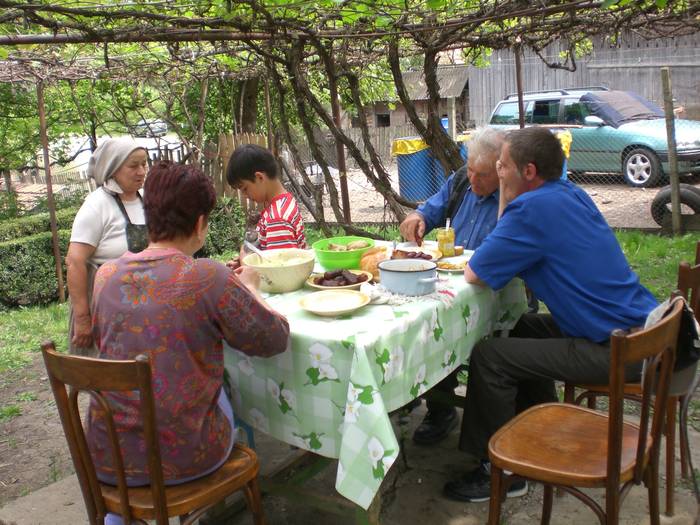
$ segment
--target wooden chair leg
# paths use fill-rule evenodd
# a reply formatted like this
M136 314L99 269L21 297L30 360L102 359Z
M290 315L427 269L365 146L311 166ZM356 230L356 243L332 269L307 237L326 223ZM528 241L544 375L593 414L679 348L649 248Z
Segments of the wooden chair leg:
M565 383L564 388L564 402L569 404L573 404L574 403L575 395L575 386L571 384L567 383Z
M658 459L655 461L652 459L647 467L645 474L645 483L647 487L648 493L650 520L650 525L660 525L660 516L659 495L658 491L659 485L658 480L659 476L658 467ZM616 521L612 523L617 523Z
M503 490L503 477L502 470L491 463L491 489L489 510L488 521L488 525L500 525L500 519Z
M593 395L587 397L587 408L595 410L597 409L597 397Z
M244 491L245 496L249 509L253 516L253 521L255 525L266 525L266 522L262 507L261 496L258 484L258 480L256 476L245 486Z
M674 515L674 500L675 478L675 436L676 414L676 409L678 398L671 396L668 400L666 410L667 410L666 417L666 485L665 514L670 517Z
M541 521L541 525L549 525L551 517L553 501L553 489L552 485L546 484L544 486L543 505Z
M687 419L687 410L684 414L685 396L678 397L679 405L678 425L681 474L682 479L689 479L689 464L687 451L689 450Z

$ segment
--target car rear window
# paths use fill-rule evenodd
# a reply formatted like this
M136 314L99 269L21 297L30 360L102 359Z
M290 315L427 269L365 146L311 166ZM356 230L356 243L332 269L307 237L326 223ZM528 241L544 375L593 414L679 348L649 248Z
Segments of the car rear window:
M511 102L504 103L498 106L493 115L490 122L492 124L515 125L519 125L519 114L517 101ZM532 109L533 103L530 101L525 103L525 121L529 123L532 118Z

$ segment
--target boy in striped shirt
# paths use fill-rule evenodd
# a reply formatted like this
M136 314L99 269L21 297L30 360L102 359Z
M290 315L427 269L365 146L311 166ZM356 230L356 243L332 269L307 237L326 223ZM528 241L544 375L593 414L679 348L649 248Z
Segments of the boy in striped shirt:
M305 249L306 245L303 222L296 200L282 184L278 176L279 171L277 161L267 149L251 144L245 144L235 149L230 158L227 169L227 180L231 186L242 191L246 197L258 203L264 203L265 207L256 226L258 236L257 243L260 249L298 248Z

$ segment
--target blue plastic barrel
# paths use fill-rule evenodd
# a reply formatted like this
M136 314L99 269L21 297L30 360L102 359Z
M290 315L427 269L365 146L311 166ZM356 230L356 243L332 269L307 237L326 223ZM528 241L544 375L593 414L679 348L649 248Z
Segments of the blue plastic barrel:
M405 199L413 201L424 201L437 191L432 157L429 148L422 140L412 137L395 139L391 149L397 159L399 183L399 193Z
M432 172L433 170L435 184L437 187L436 192L442 185L447 179L446 175L441 163L437 157L431 155L432 165ZM466 164L468 156L468 150L465 141L458 141L457 143L460 151L460 155Z

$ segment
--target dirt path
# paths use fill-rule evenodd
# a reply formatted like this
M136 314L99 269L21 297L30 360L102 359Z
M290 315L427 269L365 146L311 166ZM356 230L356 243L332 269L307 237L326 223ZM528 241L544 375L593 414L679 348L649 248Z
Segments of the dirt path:
M0 506L14 499L60 479L73 472L73 467L41 356L35 354L31 365L22 369L3 373L0 382L0 407L17 406L21 411L21 415L0 422Z

